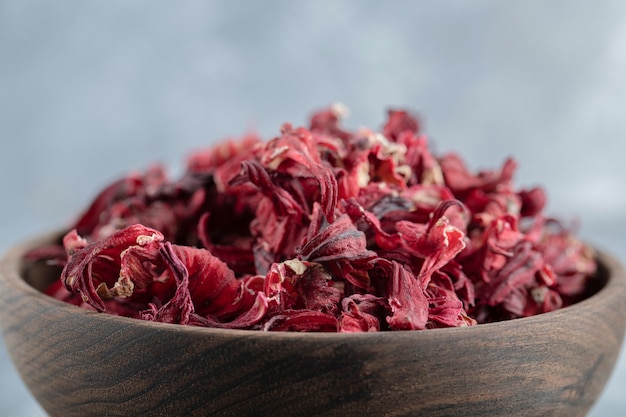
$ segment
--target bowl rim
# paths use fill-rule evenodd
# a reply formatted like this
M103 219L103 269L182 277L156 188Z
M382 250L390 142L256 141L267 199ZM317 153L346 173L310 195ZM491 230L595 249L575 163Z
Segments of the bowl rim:
M195 326L148 321L127 317L103 313L70 304L45 294L27 283L21 275L23 256L27 251L43 244L58 240L68 229L57 229L24 240L9 248L0 258L0 281L28 297L32 297L35 302L73 314L81 314L96 320L102 319L115 323L138 326L168 332L182 332L204 336L239 336L278 339L322 339L331 341L347 341L353 339L399 338L409 336L423 338L457 334L461 335L467 332L497 332L511 330L522 325L539 325L552 323L563 316L569 316L579 313L583 314L596 310L592 307L598 303L615 302L617 297L626 303L626 269L614 256L592 245L593 255L600 269L607 273L607 281L599 290L590 296L573 304L554 311L521 318L481 324L474 326L426 329L421 331L409 330L349 333L323 332L264 331L244 329L227 329Z

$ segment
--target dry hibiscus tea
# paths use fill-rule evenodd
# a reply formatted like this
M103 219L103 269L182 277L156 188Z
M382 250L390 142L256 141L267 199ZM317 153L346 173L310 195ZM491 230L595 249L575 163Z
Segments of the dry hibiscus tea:
M342 108L336 106L313 115L308 128L283 125L278 136L267 142L252 134L190 155L183 176L170 180L161 165L118 180L102 191L64 237L61 246L42 249L29 255L62 266L61 278L47 289L49 295L85 308L138 319L195 326L270 331L362 332L457 327L529 316L558 309L582 299L596 267L592 251L559 222L543 215L546 198L542 188L516 189L512 181L516 165L510 158L498 169L472 173L457 154L433 155L415 117L404 111L391 110L381 132L365 129L351 132L341 127Z

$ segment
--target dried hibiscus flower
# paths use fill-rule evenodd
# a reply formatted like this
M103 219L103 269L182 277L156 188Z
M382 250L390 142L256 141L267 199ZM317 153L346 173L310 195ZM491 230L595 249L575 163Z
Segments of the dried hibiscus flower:
M499 169L472 173L457 154L433 155L416 119L404 110L392 110L380 133L365 129L353 132L340 127L345 108L335 105L314 115L309 128L283 125L279 135L266 143L254 134L191 154L184 175L173 181L161 166L120 179L104 189L65 236L61 245L38 249L28 255L30 259L44 259L62 269L59 279L45 292L64 301L99 311L146 320L207 327L287 331L361 332L456 327L528 316L558 309L582 299L596 268L592 251L557 221L543 216L547 196L541 188L515 189L512 180L516 165L511 158Z

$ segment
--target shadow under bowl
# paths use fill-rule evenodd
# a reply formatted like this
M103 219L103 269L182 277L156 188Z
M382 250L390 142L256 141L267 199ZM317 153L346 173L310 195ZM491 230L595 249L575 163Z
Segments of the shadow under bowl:
M213 329L149 322L88 311L46 296L39 291L58 276L58 269L23 261L25 252L59 238L58 232L18 245L6 254L0 264L0 319L4 341L19 373L39 403L52 417L105 416L431 416L533 416L568 417L585 416L600 394L614 366L623 339L626 322L626 274L621 264L599 251L595 293L580 302L557 311L527 318L463 328L356 334L295 333Z

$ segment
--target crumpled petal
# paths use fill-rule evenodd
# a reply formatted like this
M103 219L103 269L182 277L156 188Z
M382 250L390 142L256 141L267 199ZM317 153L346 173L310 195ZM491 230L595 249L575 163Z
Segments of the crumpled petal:
M461 327L475 325L476 321L468 315L464 308L463 303L456 294L454 286L449 276L438 272L433 277L426 290L427 297L429 305L428 314L428 327L432 328L443 327Z
M183 262L178 256L170 243L166 242L159 251L167 267L173 276L176 284L176 290L174 296L163 305L158 307L154 304L150 304L150 308L142 313L142 319L150 321L156 321L165 323L182 324L188 324L191 316L194 311L194 305L189 290L189 273L187 268Z
M273 264L269 272L265 277L264 290L270 301L270 305L276 311L284 311L292 309L303 309L319 311L336 315L339 309L339 305L342 295L341 289L331 285L332 276L323 268L321 264L292 259L277 264Z
M346 333L380 331L380 321L379 316L384 304L383 299L370 294L354 294L349 297L344 298L341 303L342 307L342 311L339 322L339 332Z
M416 118L410 115L407 111L403 110L390 109L388 112L388 119L383 128L383 134L390 139L395 140L403 133L406 132L417 133L419 129L419 124Z
M105 307L101 294L110 292L109 287L114 286L119 277L122 253L130 247L148 245L155 241L163 241L163 236L159 231L140 225L134 225L113 234L107 238L90 244L74 252L61 274L61 279L69 291L79 294L84 301L99 311L104 311Z
M277 315L273 316L263 325L262 330L267 331L288 331L311 332L337 332L338 320L334 315L329 314L318 311L306 310L289 310Z
M304 260L322 264L335 276L341 276L342 272L350 265L345 278L358 287L364 288L368 286L367 275L354 273L354 270L366 270L371 268L371 261L377 257L376 253L367 249L365 235L356 228L347 214L342 215L333 222L329 223L321 218L321 210L316 210L308 232L306 241L299 251L299 256Z
M395 261L389 262L385 262L379 261L378 266L384 268L388 279L388 301L391 311L391 315L386 318L391 330L420 330L425 328L428 320L428 301L424 293L424 289L413 273Z
M452 225L444 214L449 207L462 204L455 200L449 200L441 203L433 213L432 218L426 226L407 222L399 222L396 227L404 239L407 250L424 259L418 278L422 286L428 285L431 275L449 262L466 247L465 238L465 233Z

